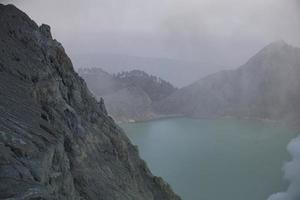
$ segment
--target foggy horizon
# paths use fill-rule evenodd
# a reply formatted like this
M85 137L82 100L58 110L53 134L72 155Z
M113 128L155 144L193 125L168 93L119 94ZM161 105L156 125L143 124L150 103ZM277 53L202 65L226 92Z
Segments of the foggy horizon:
M51 26L53 37L63 44L76 69L89 67L100 67L111 73L133 69L140 69L166 79L176 85L181 87L207 75L221 70L237 68L242 65L252 56L265 46L277 40L283 40L294 46L300 46L299 4L299 0L289 0L245 1L230 0L230 1L189 0L183 3L178 0L174 1L169 0L145 2L134 0L123 2L118 0L108 1L98 1L92 0L87 2L73 1L71 5L66 1L39 1L29 0L25 1L9 0L3 0L5 4L11 3L24 11L39 24L45 23ZM151 58L183 62L183 66L167 66L167 70L172 69L175 73L179 73L186 77L184 80L175 80L167 76L159 69L163 63L159 65L153 70L150 64L143 66L142 61L139 66L133 64L136 58ZM103 61L99 59L107 55L111 56L111 60ZM113 66L120 57L117 65Z

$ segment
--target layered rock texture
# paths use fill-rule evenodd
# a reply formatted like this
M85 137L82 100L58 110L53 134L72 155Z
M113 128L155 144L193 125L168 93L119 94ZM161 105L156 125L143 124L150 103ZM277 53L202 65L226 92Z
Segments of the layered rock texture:
M83 80L74 71L72 65L61 44L51 38L50 26L44 25L39 27L25 14L10 4L6 6L0 4L0 162L0 199L25 199L89 200L176 200L180 199L161 178L153 176L144 162L139 157L137 148L133 146L123 132L107 114L103 101L96 101L92 96Z
M80 69L79 73L85 80L90 89L98 99L103 98L106 103L108 112L113 118L119 122L142 121L160 117L163 115L158 115L153 109L153 105L157 102L165 98L178 90L168 82L160 78L148 74L139 70L134 70L127 72L123 72L113 75L110 74L98 68L87 69Z
M283 41L279 41L271 44L266 47L249 60L246 64L235 70L222 71L211 75L179 90L170 96L156 104L157 111L168 114L173 113L195 117L221 117L226 116L271 119L299 119L300 107L300 95L299 91L300 85L300 49L289 45Z

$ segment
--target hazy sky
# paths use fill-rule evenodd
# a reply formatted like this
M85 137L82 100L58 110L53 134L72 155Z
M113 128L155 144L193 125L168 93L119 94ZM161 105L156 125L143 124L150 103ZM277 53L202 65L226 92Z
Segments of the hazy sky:
M146 0L35 0L1 0L5 3L12 3L16 5L34 19L38 24L45 23L51 25L54 37L62 43L71 57L100 53L121 54L150 57L164 57L213 63L221 68L236 67L244 62L258 50L270 42L281 39L298 46L300 45L300 5L299 0Z

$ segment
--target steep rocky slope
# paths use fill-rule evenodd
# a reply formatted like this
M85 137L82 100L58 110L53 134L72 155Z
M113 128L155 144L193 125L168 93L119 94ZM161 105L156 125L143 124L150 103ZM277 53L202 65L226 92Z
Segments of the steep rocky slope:
M106 113L103 101L97 102L92 96L83 80L74 71L71 62L60 43L52 39L49 26L43 25L39 27L22 12L11 5L5 6L0 4L0 161L0 199L46 199L77 200L82 199L97 200L175 200L179 199L162 179L152 175L144 162L139 157L136 147L132 145L123 132Z
M98 99L103 98L105 100L108 112L113 118L119 122L140 121L161 117L153 111L152 105L156 102L168 96L178 90L169 83L155 76L151 76L144 72L139 70L134 70L127 72L123 72L113 75L110 74L98 68L88 69L80 69L79 73L85 80L90 89Z
M300 84L300 49L291 46L282 41L278 41L270 44L249 60L246 64L235 70L222 71L211 75L193 84L179 90L169 97L159 102L156 106L157 110L166 113L173 113L196 117L210 117L227 116L276 119L288 118L291 119L299 119L300 107L300 96L299 92Z

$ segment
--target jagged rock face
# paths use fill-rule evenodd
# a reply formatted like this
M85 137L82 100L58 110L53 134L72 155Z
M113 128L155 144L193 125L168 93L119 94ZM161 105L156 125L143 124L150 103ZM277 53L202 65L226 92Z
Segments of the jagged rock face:
M155 102L164 98L175 92L177 89L167 82L158 77L149 75L143 71L137 70L133 70L128 72L124 72L112 75L98 68L94 68L90 69L80 69L79 73L85 80L88 86L97 98L103 97L106 103L108 112L113 118L119 122L140 121L156 118L161 116L155 113L152 106Z
M74 71L71 62L60 43L52 39L49 26L45 25L39 27L23 13L11 5L5 6L0 4L0 145L0 199L49 199L74 200L78 199L129 200L158 200L179 199L162 179L153 176L145 164L139 157L136 147L132 145L123 132L107 114L102 101L98 102L93 98L85 83Z
M258 118L280 119L284 118L299 119L300 107L300 96L299 92L300 84L300 49L291 46L281 41L270 44L253 57L243 66L235 70L223 71L209 76L191 85L181 89L169 97L159 102L156 106L157 110L166 113L174 113L196 117L213 117L228 116Z

